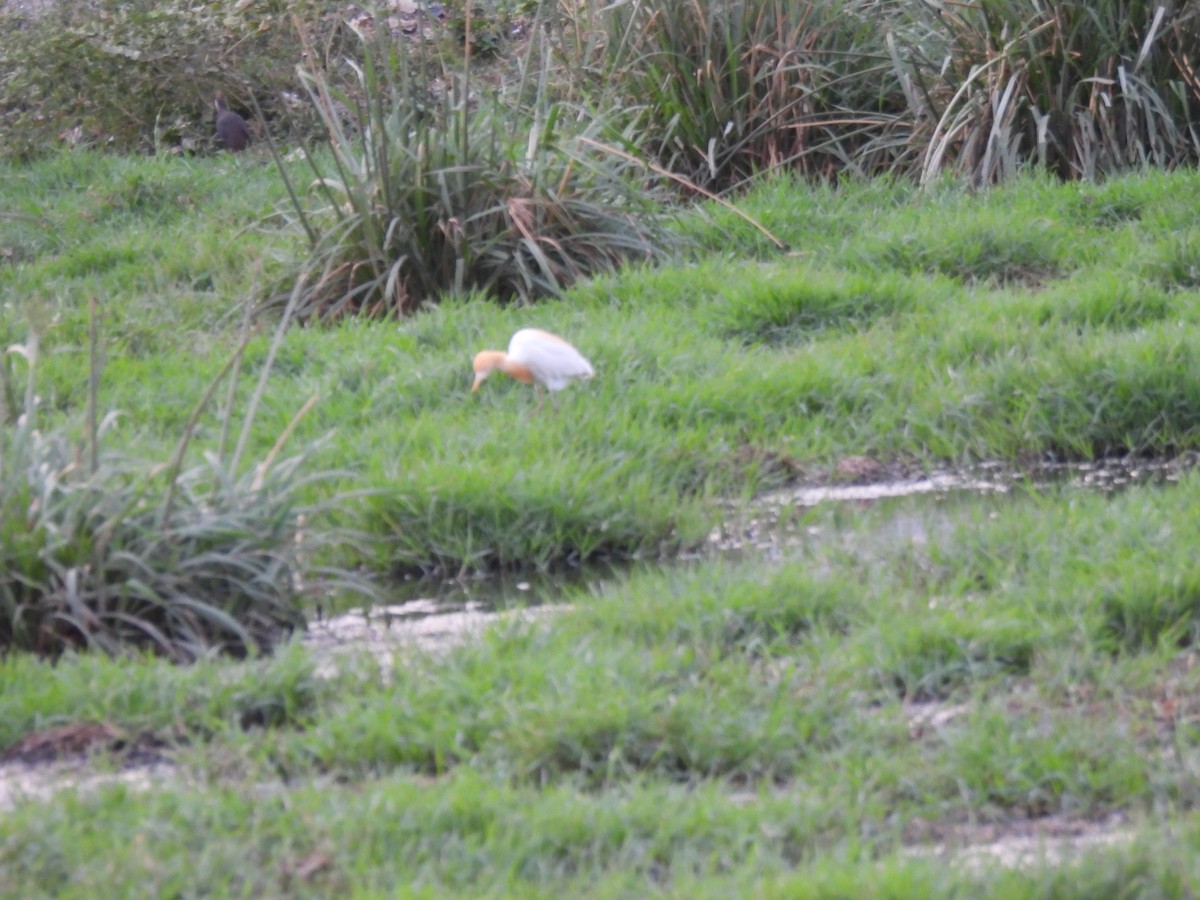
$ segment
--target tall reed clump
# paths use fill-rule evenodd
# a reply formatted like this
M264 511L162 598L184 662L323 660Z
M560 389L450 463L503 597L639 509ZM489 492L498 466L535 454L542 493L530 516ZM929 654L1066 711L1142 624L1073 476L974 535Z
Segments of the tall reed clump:
M304 317L403 315L445 293L483 292L502 300L530 300L556 293L577 279L631 261L659 257L667 240L653 189L633 157L610 151L603 118L552 100L551 70L544 32L535 27L515 85L499 91L475 79L470 52L470 9L468 5L466 55L451 65L433 43L392 37L383 29L360 33L363 63L356 67L359 99L339 91L317 70L303 73L314 104L324 115L330 154L325 164L312 157L315 177L307 192L292 191L295 215L310 240L310 266L321 274L306 293L297 313Z
M908 64L897 54L898 69L911 79L913 97L931 128L926 138L920 174L927 181L948 170L967 175L974 184L995 183L1033 162L1066 178L1091 178L1140 165L1171 167L1200 159L1200 80L1194 70L1200 38L1200 9L1195 4L1149 0L989 0L981 3L928 6L921 3L924 25L907 34Z
M867 175L893 171L911 157L909 105L886 47L886 33L905 15L900 5L874 0L747 0L740 2L681 0L632 0L608 5L593 14L606 35L606 79L635 113L643 149L672 173L706 190L724 190L769 170L786 168L808 176L829 177L844 171Z
M54 656L71 649L93 649L115 654L145 649L181 662L218 652L241 655L268 650L291 631L305 627L307 595L336 586L364 588L347 573L317 566L330 545L344 538L322 524L322 514L340 498L309 506L302 502L306 484L336 473L304 473L305 453L280 459L291 425L262 459L247 467L241 464L261 389L254 394L232 453L225 448L233 433L232 409L226 410L222 446L201 464L185 467L186 451L198 420L224 379L235 380L242 348L233 355L196 408L172 459L161 465L126 457L105 447L110 417L97 416L98 372L94 345L85 439L73 441L64 430L40 431L35 388L38 340L35 330L26 344L10 349L0 370L0 653L27 651ZM27 361L21 390L18 354Z
M916 176L928 182L951 170L978 184L993 183L1033 165L1046 168L1065 178L1091 178L1145 164L1168 167L1200 159L1200 80L1195 73L1195 48L1200 45L1200 9L1195 4L1149 0L988 0L978 3L930 4L880 0L744 0L629 0L580 11L604 36L604 79L634 111L642 149L679 179L709 190L730 189L765 171L784 168L808 177L887 174Z

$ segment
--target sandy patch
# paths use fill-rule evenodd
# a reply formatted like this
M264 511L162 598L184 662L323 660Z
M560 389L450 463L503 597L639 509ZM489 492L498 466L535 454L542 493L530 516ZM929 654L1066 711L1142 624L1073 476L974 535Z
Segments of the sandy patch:
M403 604L352 610L340 615L312 623L301 640L313 652L316 662L315 671L318 677L331 678L350 661L367 653L386 674L401 655L414 653L440 655L479 637L487 628L522 623L545 622L570 607L565 605L521 607L500 611L490 611L478 604L446 605L430 600L416 600Z
M18 762L0 763L0 811L10 810L25 802L46 802L62 791L74 791L82 795L92 794L103 788L115 785L123 785L132 790L140 791L175 783L178 777L178 769L171 764L162 762L128 768L113 772L98 772L85 757L48 763L34 763Z
M1136 832L1120 815L1094 821L1057 817L985 827L962 828L937 844L909 846L902 853L911 858L934 859L975 870L997 867L1024 869L1043 867L1056 867L1077 863L1092 851L1129 846L1136 836Z

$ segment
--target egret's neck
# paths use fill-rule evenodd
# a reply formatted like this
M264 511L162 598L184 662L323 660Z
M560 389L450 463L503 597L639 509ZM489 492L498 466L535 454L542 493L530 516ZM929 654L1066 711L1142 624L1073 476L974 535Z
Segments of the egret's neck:
M531 372L525 365L514 361L506 355L502 355L501 359L499 363L499 367L504 373L517 380L527 383L532 383L534 379Z

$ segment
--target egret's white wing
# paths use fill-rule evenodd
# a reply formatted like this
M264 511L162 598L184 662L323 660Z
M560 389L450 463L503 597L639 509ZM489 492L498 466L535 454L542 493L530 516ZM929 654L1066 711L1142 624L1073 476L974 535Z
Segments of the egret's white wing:
M527 367L537 381L543 384L551 391L561 390L571 379L593 377L594 371L590 362L569 343L553 334L537 329L522 329L515 333L511 339L508 351L509 358Z

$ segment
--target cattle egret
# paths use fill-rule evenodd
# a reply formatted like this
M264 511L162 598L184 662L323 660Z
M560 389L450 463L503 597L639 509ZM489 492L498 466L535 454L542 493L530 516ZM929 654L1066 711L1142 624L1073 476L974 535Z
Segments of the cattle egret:
M574 379L588 379L594 375L593 368L587 359L572 345L560 337L539 329L528 328L517 331L511 338L507 352L488 350L477 353L473 365L475 376L472 392L477 391L484 380L494 371L499 370L520 381L533 384L539 396L538 410L544 402L539 390L544 387L552 396Z

